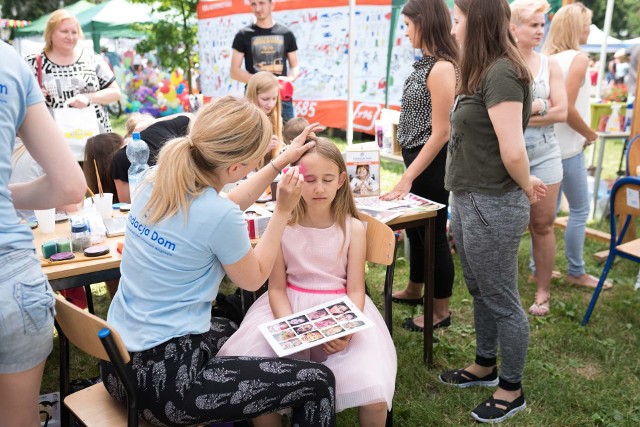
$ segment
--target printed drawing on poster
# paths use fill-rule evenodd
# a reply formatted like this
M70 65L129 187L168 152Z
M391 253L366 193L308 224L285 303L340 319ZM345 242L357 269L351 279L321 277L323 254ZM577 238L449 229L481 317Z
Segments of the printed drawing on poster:
M363 314L347 296L344 296L276 320L264 323L258 326L262 334L279 357L282 357L308 349L343 336L352 334L376 325Z

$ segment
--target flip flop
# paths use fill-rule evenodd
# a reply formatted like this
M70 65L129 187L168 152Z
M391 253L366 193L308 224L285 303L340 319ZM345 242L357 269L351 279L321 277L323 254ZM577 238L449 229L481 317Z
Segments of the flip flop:
M417 298L402 298L392 297L392 302L397 303L410 305L412 306L423 305L424 298L423 297Z

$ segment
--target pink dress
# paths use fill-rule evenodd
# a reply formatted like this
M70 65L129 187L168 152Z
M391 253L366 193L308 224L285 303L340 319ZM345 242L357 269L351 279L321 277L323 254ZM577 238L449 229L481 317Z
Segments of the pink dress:
M292 358L318 361L333 370L336 381L336 412L373 403L386 402L387 408L391 410L397 367L395 347L380 313L369 297L365 296L364 314L378 326L355 333L346 350L327 356L321 346L294 354ZM347 222L346 240L343 240L342 229L336 224L326 229L307 228L299 225L286 226L281 244L285 262L288 282L295 287L287 287L287 293L293 312L301 311L344 295L346 289L347 257L351 218ZM217 356L245 356L278 357L258 330L258 325L274 319L266 292L251 306L238 330L222 347ZM328 293L308 293L304 289Z

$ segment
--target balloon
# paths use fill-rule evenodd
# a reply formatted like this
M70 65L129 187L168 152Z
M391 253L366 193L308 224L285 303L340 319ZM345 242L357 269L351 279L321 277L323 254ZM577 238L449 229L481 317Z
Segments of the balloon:
M172 70L170 77L171 84L172 84L177 87L183 80L184 79L182 74L182 70L177 69L173 71Z
M131 111L134 112L139 112L141 108L141 104L140 101L136 100L135 100L131 102Z
M180 83L177 87L176 90L177 94L182 94L185 88L185 87L184 83Z

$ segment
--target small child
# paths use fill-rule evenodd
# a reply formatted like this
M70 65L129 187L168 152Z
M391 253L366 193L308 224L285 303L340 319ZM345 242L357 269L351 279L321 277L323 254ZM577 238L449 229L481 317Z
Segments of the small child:
M245 97L257 106L268 116L273 128L273 133L269 151L261 162L260 167L266 164L271 160L275 158L280 151L282 143L282 115L280 95L280 87L277 79L272 73L265 71L261 71L253 74L247 83Z
M309 125L308 121L303 117L296 117L289 120L285 125L283 131L283 139L285 144L289 145L292 140L296 137L301 134L304 129Z
M293 358L320 362L332 370L336 379L336 412L352 407L359 407L360 425L384 426L387 410L391 409L397 366L395 348L381 315L369 297L365 295L366 231L358 216L353 197L349 189L345 163L339 150L331 140L315 137L316 145L304 154L297 163L304 172L304 181L301 200L293 212L282 239L281 250L269 279L269 290L252 305L238 330L222 347L218 356L254 356L267 357L276 355L258 329L259 324L289 315L329 301L344 293L378 326L343 337L295 354ZM335 305L330 308L333 313L343 313L348 306ZM306 332L300 339L314 341L313 332ZM278 418L278 413L264 416Z

